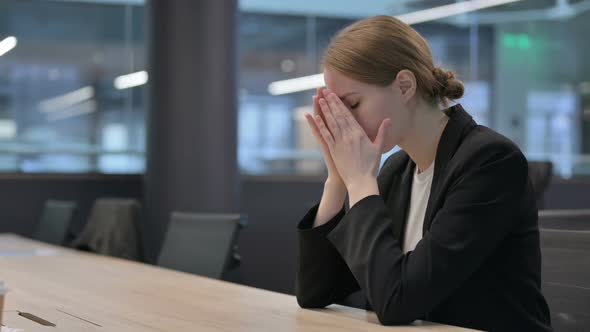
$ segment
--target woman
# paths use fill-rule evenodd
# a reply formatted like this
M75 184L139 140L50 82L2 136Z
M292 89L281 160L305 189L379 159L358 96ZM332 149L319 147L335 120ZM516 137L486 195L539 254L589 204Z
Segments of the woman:
M306 118L322 150L328 173L320 203L311 209L299 224L299 261L296 292L299 305L304 308L319 308L340 301L360 289L382 324L403 324L418 319L490 331L551 331L549 310L541 291L541 261L536 203L528 177L526 159L514 143L492 130L477 124L459 104L443 109L450 101L463 96L463 86L452 73L434 66L430 49L425 40L411 27L392 17L378 16L354 23L334 37L324 54L324 78L328 89L319 89L313 99L314 115L307 114ZM381 154L398 145L402 150L388 158L377 176ZM347 193L350 209L345 213L344 204Z

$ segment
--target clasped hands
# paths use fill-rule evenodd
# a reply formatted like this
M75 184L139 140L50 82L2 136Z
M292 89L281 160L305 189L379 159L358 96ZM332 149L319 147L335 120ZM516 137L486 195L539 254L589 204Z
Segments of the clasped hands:
M345 186L348 192L350 207L365 197L379 194L376 178L384 145L385 133L390 124L390 118L383 119L373 142L368 136L364 130L352 114L351 111L335 93L327 89L319 88L313 99L313 115L306 112L305 116L315 138L319 143L328 171L328 181Z

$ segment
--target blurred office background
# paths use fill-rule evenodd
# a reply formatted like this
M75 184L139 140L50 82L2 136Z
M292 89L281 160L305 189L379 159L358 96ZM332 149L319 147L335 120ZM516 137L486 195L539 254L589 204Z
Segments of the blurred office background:
M458 2L446 0L326 0L314 1L238 0L185 1L101 0L0 0L0 231L32 235L47 199L76 201L80 209L69 228L70 237L82 232L94 201L101 197L135 198L147 208L142 220L146 261L154 262L162 243L170 212L177 210L200 212L239 212L247 217L247 223L237 240L242 263L228 278L240 283L292 294L296 259L296 223L306 210L319 199L325 172L321 156L301 115L310 109L313 89L284 93L272 89L271 83L321 73L320 58L332 35L353 21L375 15L399 15ZM516 141L531 162L551 162L551 176L541 200L543 209L590 209L590 20L590 0L520 0L463 14L417 23L412 25L429 41L437 64L455 70L466 86L466 95L459 101L475 119Z
M1 0L0 5L0 38L15 37L18 45L0 58L0 169L6 172L140 174L145 171L146 121L147 41L144 1L85 1ZM413 25L430 41L436 63L455 70L465 83L467 93L461 102L480 123L490 126L517 142L531 160L552 160L555 174L564 179L590 175L590 61L590 46L585 32L590 31L590 2L577 0L523 0L474 12ZM372 1L365 3L354 1L319 1L313 4L303 1L240 0L237 17L238 67L238 157L240 173L252 175L288 174L317 175L322 173L321 159L302 119L302 113L309 108L313 89L274 96L267 89L271 82L320 73L320 54L338 30L358 19L379 14L402 14L455 2L434 0ZM117 77L139 72L131 81L138 87L116 86Z

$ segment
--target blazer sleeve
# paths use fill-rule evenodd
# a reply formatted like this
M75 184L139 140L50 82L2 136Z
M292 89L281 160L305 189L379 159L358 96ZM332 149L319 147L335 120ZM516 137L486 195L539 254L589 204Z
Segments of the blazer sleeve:
M313 223L315 219L319 205L312 207L300 222L298 226L299 257L296 282L296 296L299 305L304 308L321 308L339 301L360 288L348 266L331 242L326 238L327 234L335 228L345 215L345 210L344 206L338 214L325 224L313 228Z
M380 322L385 325L403 324L422 318L456 289L482 264L510 230L526 189L527 169L526 159L517 148L491 151L483 148L466 162L470 165L453 183L446 194L444 204L434 217L429 231L417 245L414 251L403 253L391 230L391 219L381 196L374 195L366 197L353 206L348 213L330 232L327 237L341 255L368 298Z

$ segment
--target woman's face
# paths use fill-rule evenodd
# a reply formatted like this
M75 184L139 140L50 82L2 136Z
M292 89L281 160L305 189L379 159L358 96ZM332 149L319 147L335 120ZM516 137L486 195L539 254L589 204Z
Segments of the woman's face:
M385 137L385 144L383 153L388 151L400 143L406 131L410 124L409 112L399 87L399 80L397 79L389 86L384 87L360 82L347 77L339 72L329 68L325 68L324 73L324 80L328 89L338 95L364 130L372 142L375 138L382 122L386 118L391 118L391 124L387 130Z

